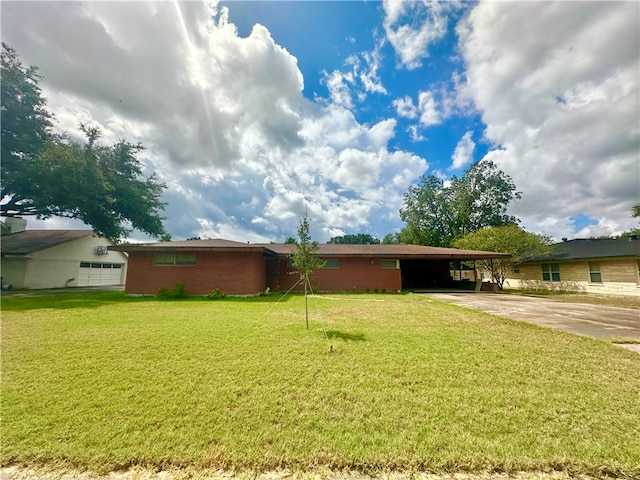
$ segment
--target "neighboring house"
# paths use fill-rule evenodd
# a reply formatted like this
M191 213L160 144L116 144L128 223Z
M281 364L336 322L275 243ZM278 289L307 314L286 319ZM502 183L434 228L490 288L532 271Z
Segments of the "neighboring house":
M88 286L123 285L126 277L127 256L121 252L111 252L106 248L114 245L111 241L94 235L91 230L22 230L26 224L25 220L8 218L2 226L1 245L1 264L2 288L25 289L35 289Z
M566 240L555 245L553 253L548 258L522 263L514 267L514 272L507 281L509 286L516 288L529 286L536 283L542 286L565 286L569 289L574 289L591 293L614 294L640 296L640 240L634 236L629 238L609 239L584 239Z
M109 247L111 251L127 252L129 257L127 278L125 291L129 294L155 294L160 287L171 288L176 282L183 282L189 294L206 294L216 289L235 295L251 295L261 293L268 288L273 291L285 291L293 287L299 279L292 268L289 260L296 247L292 244L253 244L215 239L138 244L128 244ZM324 268L315 271L312 277L312 288L325 291L398 291L404 288L454 287L450 272L450 262L458 260L476 260L508 256L500 253L409 245L380 245L321 244L317 255L326 262Z

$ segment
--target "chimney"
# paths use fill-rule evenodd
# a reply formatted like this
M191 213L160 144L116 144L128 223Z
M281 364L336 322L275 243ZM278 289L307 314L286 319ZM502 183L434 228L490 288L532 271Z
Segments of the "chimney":
M7 229L9 234L19 233L20 232L25 231L27 222L25 219L18 217L5 217L4 224Z

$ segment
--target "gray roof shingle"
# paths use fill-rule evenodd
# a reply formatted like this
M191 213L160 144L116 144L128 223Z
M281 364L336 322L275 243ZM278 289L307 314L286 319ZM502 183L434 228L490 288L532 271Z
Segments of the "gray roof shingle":
M640 257L640 240L629 238L618 238L616 239L575 239L562 242L554 245L553 253L549 256L542 259L531 260L531 262L548 261L563 261L584 259L599 258L626 257Z

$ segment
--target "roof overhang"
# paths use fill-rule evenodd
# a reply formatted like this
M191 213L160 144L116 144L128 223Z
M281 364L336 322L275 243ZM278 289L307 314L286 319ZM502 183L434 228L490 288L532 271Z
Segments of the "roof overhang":
M411 245L354 245L320 244L316 255L322 259L345 258L367 258L409 260L440 260L444 261L461 260L479 260L507 258L512 255L504 253ZM288 259L295 251L297 247L293 244L252 244L216 239L212 240L180 241L174 242L159 242L148 244L124 244L113 246L108 246L109 250L132 253L190 253L205 252L214 253L237 252L261 252L267 259Z

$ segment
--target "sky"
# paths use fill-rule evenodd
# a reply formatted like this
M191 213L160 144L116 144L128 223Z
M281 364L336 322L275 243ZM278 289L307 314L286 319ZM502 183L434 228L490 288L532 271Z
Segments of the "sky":
M139 141L147 148L140 158L148 175L154 172L165 184L165 226L175 241L195 237L254 242L281 242L295 235L301 216L308 215L313 239L324 242L337 235L368 233L379 239L404 227L399 215L404 193L425 174L447 179L462 175L472 162L491 160L513 179L522 196L508 208L526 230L557 239L618 234L639 224L631 215L632 206L640 201L640 2L553 2L307 1L135 2L1 2L1 40L16 50L24 65L36 65L43 77L41 88L56 119L56 128L80 140L80 122L101 127L104 142ZM55 218L40 222L30 218L28 228L86 228L81 222ZM134 231L131 240L150 241L143 233Z

